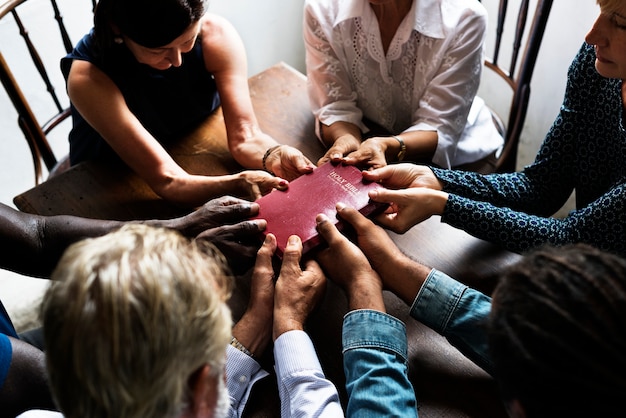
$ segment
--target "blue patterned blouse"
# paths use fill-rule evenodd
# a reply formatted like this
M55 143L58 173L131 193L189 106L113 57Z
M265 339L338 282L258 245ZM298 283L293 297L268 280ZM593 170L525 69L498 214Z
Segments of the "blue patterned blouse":
M524 252L543 244L562 245L579 241L626 257L626 134L622 123L623 107L621 92L622 80L604 78L595 71L595 53L592 46L584 43L569 69L565 97L558 116L548 133L533 163L517 173L482 175L473 173L433 168L435 175L445 183L444 190L450 194L441 220L478 237L501 245L514 252ZM561 220L551 217L566 201L574 189L576 193L576 208Z

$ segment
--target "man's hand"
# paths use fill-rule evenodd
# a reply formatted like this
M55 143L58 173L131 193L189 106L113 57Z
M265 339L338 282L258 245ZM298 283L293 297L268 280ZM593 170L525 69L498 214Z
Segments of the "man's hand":
M163 221L159 221L161 226L177 230L187 237L195 237L209 229L225 225L238 223L258 214L259 210L258 204L245 200L230 196L223 196L223 197L212 199L196 210L183 217Z
M431 270L430 268L414 261L402 253L384 230L355 209L339 203L337 207L338 214L341 219L351 225L355 232L357 244L373 268L382 279L385 289L389 290L401 298L409 305L411 304ZM323 228L319 231L323 234Z
M276 240L273 234L268 234L263 244L258 252L251 281L250 298L246 311L234 327L232 333L245 347L255 355L261 355L270 341L273 323L272 319L274 307L274 273L272 263L272 257L276 248Z
M304 330L304 325L309 315L317 305L325 290L326 279L319 265L313 260L306 261L302 270L300 263L302 255L302 242L298 236L292 235L289 239L285 249L279 277L276 283L274 306L274 316L273 337L274 341L285 332L293 330Z
M321 250L317 255L318 260L331 279L344 289L348 298L350 309L373 309L385 312L385 308L382 295L382 283L381 279L371 266L369 261L361 250L338 231L335 225L331 223L326 215L321 214L316 218L318 231L327 243L328 247Z

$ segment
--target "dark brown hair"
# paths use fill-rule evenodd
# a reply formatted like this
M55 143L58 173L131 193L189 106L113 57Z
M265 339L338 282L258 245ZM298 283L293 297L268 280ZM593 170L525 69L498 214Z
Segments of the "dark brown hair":
M622 408L626 384L626 267L626 261L619 257L582 244L578 244L557 248L545 248L528 255L507 271L495 291L489 326L489 340L496 376L506 401L517 399L525 410L527 417L573 417L608 416Z

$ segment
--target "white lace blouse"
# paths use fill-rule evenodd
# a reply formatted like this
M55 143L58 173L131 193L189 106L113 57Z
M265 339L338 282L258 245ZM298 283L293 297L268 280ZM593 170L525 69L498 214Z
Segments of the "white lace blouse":
M364 116L395 134L418 130L437 130L439 143L432 162L446 168L477 160L501 147L502 141L482 100L474 97L478 88L483 65L483 47L486 25L486 11L478 1L456 0L414 0L411 9L397 30L385 56L377 20L368 0L305 0L304 33L309 94L313 112L318 120L327 125L341 120L359 126L363 132L369 131L362 122Z

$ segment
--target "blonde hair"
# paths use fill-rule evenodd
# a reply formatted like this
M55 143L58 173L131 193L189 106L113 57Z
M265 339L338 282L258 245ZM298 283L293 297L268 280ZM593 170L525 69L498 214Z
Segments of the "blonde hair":
M223 256L210 244L200 241L190 241L174 231L139 225L128 225L108 235L76 243L67 250L52 275L53 283L44 298L42 309L47 361L53 393L60 409L67 418L90 417L174 417L180 414L189 400L188 382L191 375L207 363L215 376L223 375L226 347L230 340L232 321L230 312L225 302L230 294L230 281Z
M600 7L602 13L606 14L610 14L615 13L622 9L622 0L597 0L597 3Z

